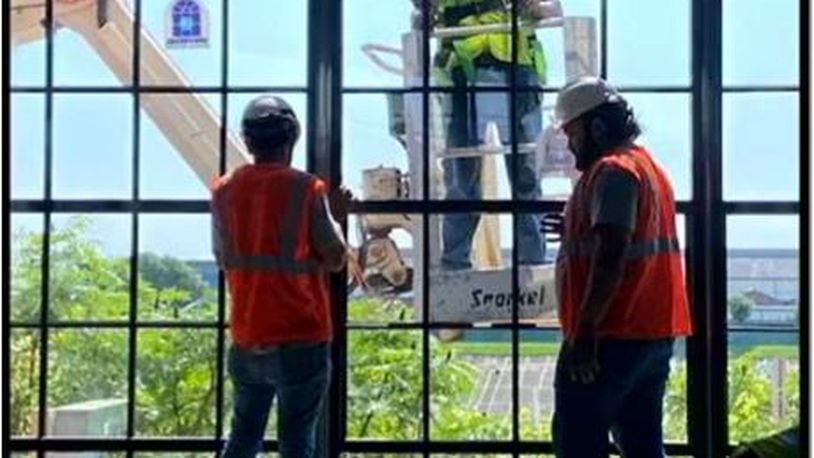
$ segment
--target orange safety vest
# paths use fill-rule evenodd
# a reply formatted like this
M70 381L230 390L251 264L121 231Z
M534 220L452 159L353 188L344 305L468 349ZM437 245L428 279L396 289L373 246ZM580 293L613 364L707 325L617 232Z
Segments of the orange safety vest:
M313 201L325 195L327 187L323 181L309 174L282 165L256 164L239 168L233 174L216 179L213 188L212 208L214 245L218 262L225 271L232 304L230 326L233 342L240 347L251 348L299 342L322 342L332 340L332 329L327 276L317 260L317 255L310 244Z
M557 262L557 286L560 305L560 320L566 339L571 340L575 337L579 320L579 312L587 287L591 257L594 247L590 215L590 205L597 177L609 166L627 171L638 183L637 221L626 255L624 276L618 291L598 329L599 337L618 339L653 339L674 337L691 334L691 322L681 253L677 236L674 193L668 177L646 149L636 146L630 148L615 150L599 160L584 173L574 190L566 207L564 235Z

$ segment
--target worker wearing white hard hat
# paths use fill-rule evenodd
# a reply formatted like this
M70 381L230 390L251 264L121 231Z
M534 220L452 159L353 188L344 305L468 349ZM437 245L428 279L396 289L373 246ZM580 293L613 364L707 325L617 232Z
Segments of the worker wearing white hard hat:
M690 335L691 326L681 253L676 231L674 191L668 175L646 148L635 143L640 130L632 110L618 91L604 80L595 77L579 79L567 85L558 96L555 112L581 174L558 225L563 240L557 257L557 285L560 320L564 336L555 377L555 410L553 432L554 451L559 458L595 458L608 456L607 442L610 430L624 457L659 457L664 456L662 424L663 400L675 338ZM557 225L549 219L549 227Z
M620 102L624 100L614 87L601 78L595 77L583 77L568 84L560 91L555 108L555 119L558 124L563 125L574 120L580 116L603 104Z

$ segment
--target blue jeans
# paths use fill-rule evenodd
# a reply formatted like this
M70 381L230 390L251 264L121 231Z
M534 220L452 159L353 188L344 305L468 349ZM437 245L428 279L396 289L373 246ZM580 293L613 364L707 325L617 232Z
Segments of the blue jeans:
M593 383L588 384L572 381L563 364L565 347L561 348L555 379L555 411L552 431L556 456L562 458L595 458L608 456L609 431L613 436L614 441L625 458L651 458L664 456L662 425L663 413L663 399L670 368L669 364L673 351L673 339L646 341L601 341L599 348L600 375Z
M501 142L505 145L510 144L510 92L469 92L462 90L453 92L446 98L447 132L447 147L476 146L484 142L484 133L488 123L493 122L498 126ZM472 240L481 215L473 213L446 214L443 221L443 249L441 264L444 269L452 270L472 268L470 259ZM478 200L482 198L481 179L481 157L467 157L444 160L444 180L447 200ZM516 105L517 143L534 143L542 129L541 94L525 91L517 93ZM545 241L540 231L540 214L518 214L518 251L520 264L540 264L544 263ZM540 200L542 194L535 168L535 154L520 154L517 161L517 174L513 172L511 155L504 156L511 183L519 200ZM510 77L510 67L491 67L477 68L475 86L508 85ZM519 86L539 86L538 77L532 69L519 66L517 74ZM454 87L464 89L468 83L460 70L453 73Z
M271 406L276 395L278 402L278 429L279 453L284 458L315 456L318 419L329 382L330 370L330 345L326 342L275 347L261 351L244 350L233 346L229 349L228 368L234 387L234 411L230 435L223 454L224 458L252 457L260 452Z

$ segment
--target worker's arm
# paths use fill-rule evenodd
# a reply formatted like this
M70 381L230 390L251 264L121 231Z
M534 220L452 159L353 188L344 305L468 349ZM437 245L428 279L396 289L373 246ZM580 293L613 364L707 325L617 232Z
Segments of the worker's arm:
M609 309L617 294L625 272L625 254L631 240L637 216L638 185L636 180L626 172L616 169L609 169L599 175L591 200L592 248L586 290L579 310L577 332L572 346L571 371L572 378L587 383L592 382L600 369L597 363L598 339L598 329L606 316L614 312Z
M330 199L323 195L314 200L314 207L312 211L312 243L323 266L332 272L339 272L346 266L348 253L348 248L343 236L341 228L337 220L344 222L347 217L347 201L351 199L349 193L342 188L337 188L331 195Z
M562 7L559 0L523 0L522 4L524 11L536 20L540 20L559 17L563 15Z
M218 209L219 206L217 200L219 198L219 194L218 190L214 190L210 205L212 229L212 245L213 253L216 263L220 269L225 270L224 247L227 235L224 229L222 218Z

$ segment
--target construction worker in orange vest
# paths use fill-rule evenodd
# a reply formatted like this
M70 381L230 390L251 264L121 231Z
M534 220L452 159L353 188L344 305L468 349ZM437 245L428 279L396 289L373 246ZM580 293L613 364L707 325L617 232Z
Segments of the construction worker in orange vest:
M565 339L560 352L555 379L554 447L558 457L594 458L608 456L609 431L624 457L664 457L662 430L663 397L675 338L692 333L682 260L676 231L674 191L668 176L648 150L634 142L641 132L632 111L623 97L611 85L599 78L582 78L567 85L558 96L555 112L582 174L566 206L564 217L548 219L547 230L561 230L562 240L557 262L557 283L560 306L559 315Z
M279 452L283 458L315 456L317 421L329 382L332 329L327 271L340 271L345 266L348 249L336 220L345 221L349 194L339 188L328 201L326 183L314 176L291 167L292 150L300 134L300 125L291 107L279 97L263 96L252 101L245 110L242 121L242 136L255 161L215 181L212 203L214 249L217 262L225 272L231 298L230 330L233 343L228 353L228 368L234 388L234 411L230 436L222 455L229 458L253 456L260 451L272 401L277 397Z

